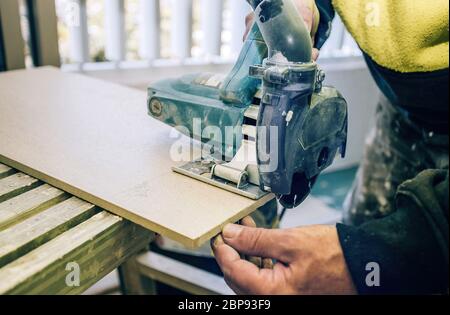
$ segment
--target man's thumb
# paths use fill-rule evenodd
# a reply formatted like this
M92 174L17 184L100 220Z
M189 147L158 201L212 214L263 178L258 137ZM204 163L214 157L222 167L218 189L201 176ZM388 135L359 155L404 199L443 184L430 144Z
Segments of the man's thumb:
M281 230L270 230L266 229L249 227L233 224L229 224L224 227L222 234L224 241L240 253L247 255L269 258L273 258L286 263L290 262L291 258L291 251L285 245L287 236L285 231Z

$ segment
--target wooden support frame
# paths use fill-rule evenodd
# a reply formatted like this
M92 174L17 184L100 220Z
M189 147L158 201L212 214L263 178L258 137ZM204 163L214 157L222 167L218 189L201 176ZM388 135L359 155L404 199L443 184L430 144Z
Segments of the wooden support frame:
M137 261L140 274L149 278L154 281L158 281L188 293L196 295L234 295L233 291L228 287L223 278L211 273L153 252L147 252L137 257Z
M120 284L120 290L123 295L155 295L157 294L155 281L142 275L140 271L140 267L138 261L139 253L125 261L118 269ZM149 249L145 248L146 252ZM141 252L145 254L145 251Z
M2 0L0 3L0 71L21 69L25 68L25 64L24 41L22 35L20 21L19 0Z
M40 182L36 179L22 173L16 173L7 177L0 182L0 202L3 202L8 199L13 198L27 191L35 188L40 185Z
M80 224L0 269L2 280L0 284L0 293L5 294L78 294L83 292L92 285L143 247L150 241L150 232L118 217L102 211L88 220ZM68 262L76 262L81 272L81 281L79 286L69 286L66 282L68 271ZM22 273L17 275L18 266L20 266Z
M100 279L122 264L129 266L128 270L133 272L134 255L147 247L154 237L154 233L121 218L111 214L75 197L71 197L59 190L46 184L33 188L34 183L40 182L5 165L0 165L0 294L77 294L82 293ZM68 276L75 266L77 271L78 283L68 282ZM137 273L127 274L130 280L134 279ZM132 283L128 281L128 288L136 290L136 286L130 287ZM144 280L142 288L147 287Z
M31 41L30 44L34 66L47 66L45 65L60 67L60 57L58 43L57 20L55 4L55 0L27 0L27 4L30 28Z

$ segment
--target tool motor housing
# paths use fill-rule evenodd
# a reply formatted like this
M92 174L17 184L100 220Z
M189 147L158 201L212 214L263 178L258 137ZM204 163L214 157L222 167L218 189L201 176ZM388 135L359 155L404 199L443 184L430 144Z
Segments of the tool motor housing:
M347 102L334 87L322 87L323 74L314 63L283 65L271 63L268 59L263 66L252 67L250 72L252 76L261 78L263 83L263 95L261 100L259 117L257 125L257 157L261 186L264 190L274 192L278 197L283 206L290 208L296 207L308 196L317 177L321 172L332 164L338 152L344 158L346 149L348 119Z
M246 0L254 10L256 22L249 33L236 63L228 75L222 80L215 74L200 74L165 80L154 83L148 88L148 110L152 117L178 129L187 135L213 147L223 161L231 163L231 167L243 166L253 185L243 185L241 180L231 188L230 177L220 178L220 168L205 164L201 161L194 161L174 170L186 175L255 199L260 198L269 192L276 194L282 205L289 208L299 205L308 195L319 174L332 163L337 153L345 156L348 122L347 103L335 88L322 86L324 74L311 59L312 44L310 33L292 0ZM196 138L196 121L201 121L201 127L219 129L224 136L228 128L237 129L236 141L229 143L203 132ZM246 140L253 142L251 163L234 163ZM258 116L251 114L254 107L260 108ZM251 132L245 135L244 130L251 131L256 124L256 136Z
M261 65L250 66L250 76L261 79L263 92L257 126L257 158L261 188L276 194L284 207L291 208L298 206L308 195L319 174L332 163L338 151L344 156L346 149L348 117L347 105L343 97L333 88L322 86L325 75L312 60L312 42L310 34L302 17L292 0L247 0L255 13L255 20L268 47L268 56Z

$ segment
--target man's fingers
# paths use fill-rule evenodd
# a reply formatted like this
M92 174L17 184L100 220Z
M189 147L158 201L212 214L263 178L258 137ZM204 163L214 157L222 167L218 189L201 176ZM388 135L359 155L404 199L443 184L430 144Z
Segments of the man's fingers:
M262 268L269 269L273 269L273 260L270 258L261 258L252 256L248 256L248 260L258 266ZM257 226L255 222L251 216L248 216L241 220L241 224L248 227L252 227L256 228Z
M263 264L262 259L261 257L252 256L248 256L246 254L244 258L255 265L259 268L261 268ZM249 227L254 227L256 228L257 226L255 222L251 216L247 216L240 221L241 225Z
M318 49L314 48L313 47L312 56L313 61L317 61L318 58L320 54L320 51Z
M216 259L225 277L226 281L235 292L239 294L261 294L265 292L271 292L271 289L274 283L269 281L272 277L267 273L274 271L266 269L261 270L253 264L245 260L241 259L239 253L230 246L225 243L220 235L212 242L212 248Z
M233 224L227 224L222 233L225 243L229 245L242 254L261 257L272 258L276 259L285 263L289 263L292 259L291 250L285 243L290 243L289 237L284 230L271 230L244 226Z

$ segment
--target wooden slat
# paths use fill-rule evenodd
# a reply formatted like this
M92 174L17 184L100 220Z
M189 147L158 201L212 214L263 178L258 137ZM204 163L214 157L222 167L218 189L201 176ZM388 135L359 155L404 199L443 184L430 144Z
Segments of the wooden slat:
M23 255L71 228L76 225L86 220L90 217L95 214L95 206L85 202L75 197L69 199L54 206L11 227L0 232L0 267Z
M0 165L0 179L7 177L15 173L15 170L5 165L1 164Z
M102 212L80 224L0 269L0 294L78 294L83 292L99 279L109 273L129 257L147 245L153 234L127 221L106 212ZM69 273L66 268L68 262L75 262L80 268L80 286L76 287L66 286L66 277Z
M36 179L22 173L17 173L0 180L0 203L5 201L18 195L34 188L39 185L39 181Z
M25 68L25 63L24 40L22 36L20 20L19 1L17 0L0 0L0 33L0 40L3 39L3 47L2 51L5 64L4 66L6 70L12 70Z
M32 215L56 204L69 197L65 192L45 184L32 190L19 195L0 204L0 231Z
M0 164L0 174L2 174L8 172L10 170L12 169L7 166L3 164Z
M227 286L223 278L216 275L158 254L148 252L138 257L137 260L139 264L141 273L155 280L195 295L215 295L219 294L228 295L234 294L232 290Z

